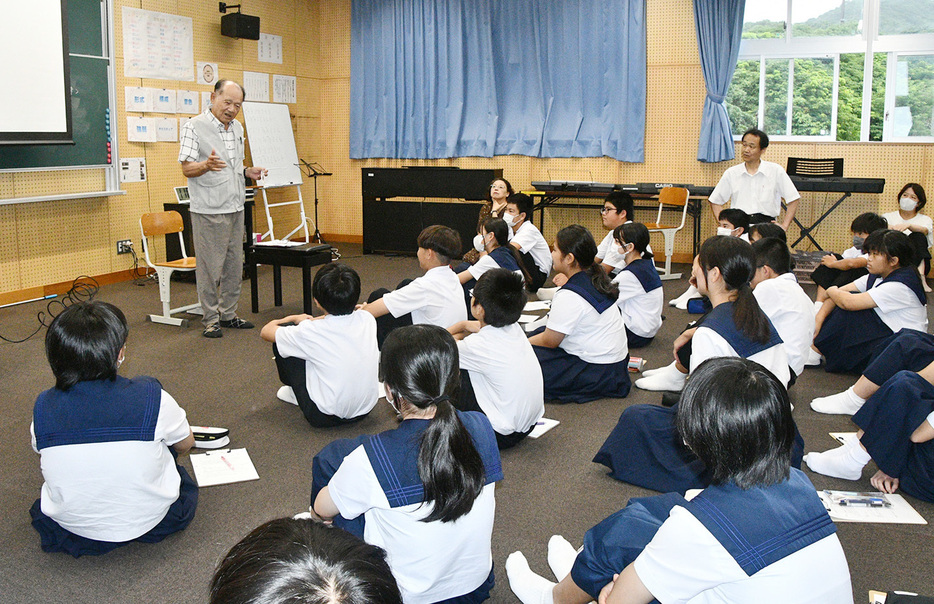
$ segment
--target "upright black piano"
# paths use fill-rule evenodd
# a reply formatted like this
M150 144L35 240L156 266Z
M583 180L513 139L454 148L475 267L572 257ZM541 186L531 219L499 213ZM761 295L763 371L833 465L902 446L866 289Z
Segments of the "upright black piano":
M471 246L476 230L478 215L492 181L502 177L502 169L461 169L454 167L407 167L403 168L362 168L363 226L363 252L415 253L417 236L424 227L434 224L442 224L453 228L460 233L465 252ZM398 197L464 199L464 202L411 201L393 200Z

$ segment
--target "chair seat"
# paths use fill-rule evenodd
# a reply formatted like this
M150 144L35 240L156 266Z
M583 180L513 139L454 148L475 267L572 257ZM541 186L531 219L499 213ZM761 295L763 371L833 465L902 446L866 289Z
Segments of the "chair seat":
M680 225L671 225L656 223L645 223L644 225L649 231L656 230L680 229Z
M156 266L165 267L182 270L190 270L196 268L196 258L192 257L187 257L176 260L167 262L161 262L155 263Z

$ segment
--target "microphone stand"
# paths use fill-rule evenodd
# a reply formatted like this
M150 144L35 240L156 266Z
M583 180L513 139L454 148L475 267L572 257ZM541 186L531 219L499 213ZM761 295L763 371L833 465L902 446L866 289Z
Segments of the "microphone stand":
M314 222L315 228L313 238L323 245L325 242L318 227L318 210L319 200L317 190L317 177L330 176L334 173L327 172L320 164L315 162L310 163L301 158L299 167L304 169L305 176L314 179Z

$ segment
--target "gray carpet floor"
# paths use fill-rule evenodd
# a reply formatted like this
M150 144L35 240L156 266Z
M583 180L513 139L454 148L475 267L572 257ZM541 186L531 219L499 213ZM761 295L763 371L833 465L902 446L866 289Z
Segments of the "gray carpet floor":
M181 404L193 424L226 426L231 430L231 447L247 447L259 474L259 481L202 488L196 517L188 529L154 545L131 544L105 556L80 558L42 552L27 513L42 484L38 455L30 447L29 428L34 397L54 383L43 352L44 329L23 343L0 342L0 458L3 462L0 496L0 535L5 553L0 560L0 602L201 602L207 599L208 585L215 565L232 545L261 522L308 509L312 456L332 439L391 429L396 421L390 407L382 401L366 419L349 427L326 430L310 428L297 408L275 399L279 385L270 347L259 339L258 330L226 331L222 340L203 339L198 321L184 328L152 324L144 318L159 307L158 285L127 282L100 288L97 298L121 306L130 321L128 349L121 375L154 375ZM502 568L507 554L518 549L524 551L533 569L547 576L546 545L551 534L562 534L577 547L587 529L624 505L628 499L652 493L611 479L591 459L626 405L658 402L661 396L634 388L626 400L603 399L582 405L546 405L546 416L562 422L549 433L503 453L505 479L498 485L493 551L497 582L492 602L515 602ZM837 527L851 569L855 602L866 602L868 589L904 589L934 596L934 526L841 524ZM791 391L795 418L809 450L825 450L836 445L827 432L855 430L848 417L819 415L807 406L812 398L846 389L855 379L808 368ZM359 246L341 245L345 261L361 273L364 293L420 274L414 257L361 256ZM284 307L272 306L272 269L260 267L260 313L249 313L249 281L245 281L239 316L260 324L301 310L301 281L298 269L284 269ZM0 309L0 335L11 340L25 338L38 326L37 313L47 312L45 301ZM669 363L673 340L692 316L667 307L665 324L652 346L635 353L645 357L649 368ZM868 490L875 467L871 462L858 483L809 474L816 487ZM196 299L193 284L172 282L173 300L179 303ZM666 300L683 292L687 277L665 283ZM906 497L929 522L934 521L934 505Z

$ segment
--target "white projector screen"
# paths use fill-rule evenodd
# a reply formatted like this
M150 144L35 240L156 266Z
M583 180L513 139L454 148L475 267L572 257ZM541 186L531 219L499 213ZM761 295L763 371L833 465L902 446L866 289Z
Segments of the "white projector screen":
M72 142L72 134L67 31L66 0L0 0L4 22L16 26L4 28L4 35L0 37L0 57L16 59L0 61L0 80L6 91L0 98L0 144L60 144Z

